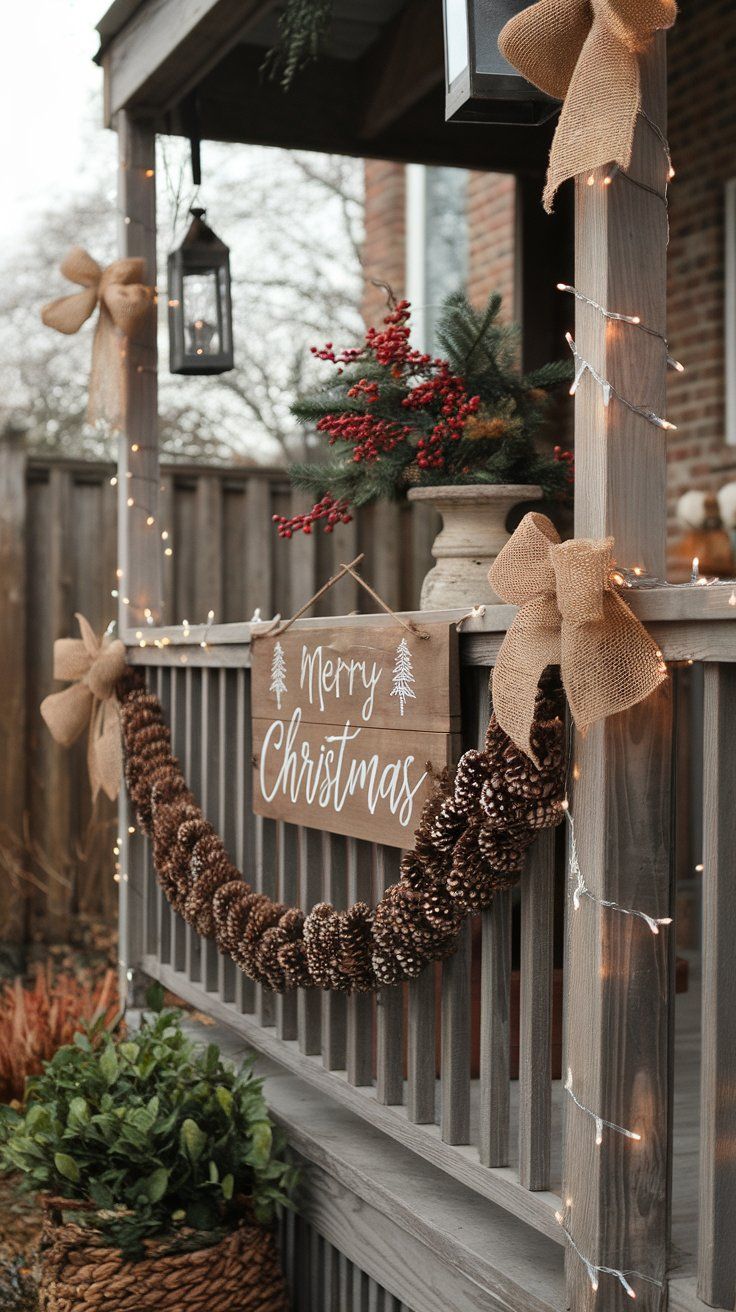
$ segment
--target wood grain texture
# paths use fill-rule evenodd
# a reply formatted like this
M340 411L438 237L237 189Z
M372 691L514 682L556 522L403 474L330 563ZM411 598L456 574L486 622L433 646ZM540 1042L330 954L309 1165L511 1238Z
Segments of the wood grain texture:
M371 994L353 993L347 997L347 1024L346 1047L347 1079L351 1085L366 1086L372 1083L372 1058L374 1014L374 998ZM349 837L347 841L347 897L349 906L358 901L363 901L373 906L373 851L370 844Z
M673 936L669 931L653 936L645 924L586 902L568 916L566 988L567 1042L563 1065L571 1068L576 1092L586 1105L618 1124L639 1126L640 1144L609 1132L596 1148L594 1122L567 1100L564 1193L572 1199L566 1222L579 1249L593 1262L663 1279L667 1261L671 1143L670 1096ZM670 689L668 685L629 713L611 717L575 742L579 775L572 798L581 866L588 886L599 896L659 916L671 915L670 814L672 715ZM666 464L665 435L612 398L608 409L589 374L581 383L576 400L576 535L596 537L614 535L618 560L664 574ZM666 213L660 200L621 177L605 188L598 174L596 187L578 179L576 202L576 287L600 303L665 332ZM661 414L665 412L666 360L662 340L606 320L585 305L577 313L576 337L579 352L625 396ZM654 132L639 118L631 175L662 191L667 162ZM665 47L663 34L642 61L644 105L655 122L665 126ZM580 1257L569 1247L566 1266L568 1303L575 1312L589 1312L600 1306ZM662 1291L656 1284L635 1280L637 1305L649 1312L662 1307ZM631 1304L618 1280L604 1276L606 1312L619 1312Z
M425 802L433 790L434 780L456 756L455 737L450 734L359 728L348 725L339 730L326 726L257 719L253 720L253 806L256 814L307 826L399 848L406 847L418 823Z
M703 807L704 815L702 956L703 960L700 1156L700 1200L698 1250L698 1294L706 1304L731 1308L736 1300L736 1155L732 1149L736 1141L736 972L733 967L733 948L736 937L736 808L733 801L736 794L736 669L716 665L705 670Z
M520 1061L519 1066L519 1174L521 1183L531 1190L548 1189L550 1184L552 996L554 914L555 831L546 831L539 836L530 851L521 879Z
M27 499L26 482L25 433L9 424L0 431L0 573L4 595L0 616L0 831L3 843L11 851L21 845L26 796L25 770L18 767L18 756L26 737L26 573L25 544ZM15 885L5 878L0 883L0 940L21 944L26 930L26 893L21 880Z
M322 993L322 1021L321 1042L324 1067L329 1071L346 1069L347 1001L345 995L329 990ZM347 863L346 840L341 837L322 833L324 900L330 903L338 910L344 910L347 905Z
M403 1100L403 991L400 987L381 987L376 996L376 1090L379 1101L389 1105L400 1104ZM376 886L374 891L376 899L380 899L387 888L399 879L399 852L393 849L376 846L375 851Z
M372 625L346 627L339 622L322 626L316 631L295 625L281 635L261 636L252 645L252 703L254 719L289 719L297 708L301 710L303 722L339 726L350 720L351 724L379 729L447 733L460 727L456 673L458 636L454 626L425 620L421 627L426 637L411 633L395 622L379 629ZM392 694L392 679L398 645L406 642L414 678L406 701ZM272 689L272 665L276 643L280 644L285 668L285 687L278 693ZM301 550L294 561L293 579L297 562L305 556ZM315 585L312 571L306 587ZM305 588L294 589L301 595Z
M482 914L481 1007L480 1020L480 1097L479 1152L481 1162L487 1166L499 1167L508 1165L510 1152L509 1131L510 1097L510 1004L512 905L510 891L504 891L497 895L490 908Z
M419 977L408 984L407 1025L407 1112L410 1122L419 1125L434 1124L436 1109L435 967L430 964Z
M470 988L471 948L470 925L467 921L460 930L457 951L442 967L441 1060L441 1133L443 1142L450 1144L468 1144L470 1136Z
M296 894L291 904L298 904L305 915L323 898L324 860L324 835L316 831L299 826L297 830L297 868L298 874ZM319 989L300 989L298 996L298 1035L300 1051L309 1055L321 1053L322 1023L321 994Z
M162 616L162 554L158 513L159 473L157 388L157 310L155 301L134 336L120 340L124 354L125 396L124 427L119 439L118 478L118 567L120 571L118 614L119 632L145 624L147 609L158 624ZM143 256L147 286L156 287L156 214L155 133L145 121L133 119L124 111L115 119L118 138L118 206L119 214L118 247L120 257ZM136 504L127 506L131 496Z

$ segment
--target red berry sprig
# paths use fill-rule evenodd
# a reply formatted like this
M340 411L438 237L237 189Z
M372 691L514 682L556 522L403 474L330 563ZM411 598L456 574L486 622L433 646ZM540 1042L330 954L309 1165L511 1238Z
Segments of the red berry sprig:
M348 524L353 519L349 511L349 503L343 499L339 500L326 494L309 512L287 517L274 514L271 519L277 527L278 534L281 538L290 539L294 532L300 531L307 535L311 535L314 524L322 522L325 533L331 533L338 523Z

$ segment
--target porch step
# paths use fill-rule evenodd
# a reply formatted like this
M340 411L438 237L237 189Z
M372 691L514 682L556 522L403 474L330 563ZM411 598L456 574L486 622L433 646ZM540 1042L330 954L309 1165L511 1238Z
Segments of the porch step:
M309 1223L338 1250L415 1312L560 1312L565 1307L562 1248L421 1159L268 1058L258 1054L255 1068L265 1079L265 1093L274 1116L305 1163L300 1208ZM217 1042L225 1055L238 1062L249 1050L242 1040L225 1026L188 1021L188 1031L206 1042Z

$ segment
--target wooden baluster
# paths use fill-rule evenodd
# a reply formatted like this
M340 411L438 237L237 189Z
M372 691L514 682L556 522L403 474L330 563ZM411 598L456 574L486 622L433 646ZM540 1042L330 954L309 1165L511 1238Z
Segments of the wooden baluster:
M510 1081L510 1005L512 926L512 895L510 889L497 894L490 907L482 913L482 938L480 1031L480 1096L479 1155L483 1165L496 1167L509 1165Z
M353 993L347 999L347 1071L349 1083L356 1085L370 1085L372 1081L372 1036L374 1000L371 994ZM372 906L372 853L370 844L350 838L347 841L347 898L349 906L358 901L364 901Z
M436 1083L435 985L436 976L435 965L429 965L418 978L408 983L407 1066L407 1112L410 1120L416 1124L431 1124L435 1121Z
M708 1305L733 1307L736 1296L736 1157L733 1149L736 1139L736 974L733 968L733 945L736 938L736 880L733 875L736 849L736 745L733 732L736 721L736 666L723 664L705 666L703 814L704 818L702 951L703 955L699 1189L698 1296Z
M209 676L206 669L194 669L189 665L185 671L184 688L184 775L196 799L201 802L202 796L201 753L201 725L203 685ZM189 981L198 982L202 981L202 941L194 926L185 924L185 969Z
M171 667L170 707L170 723L172 738L172 748L175 755L182 759L185 739L185 726L183 722L185 713L184 680L184 672ZM171 928L172 954L171 964L176 971L184 971L186 964L187 945L186 938L186 925L179 913L172 909L171 914L172 919Z
M471 927L467 920L459 932L457 952L442 966L441 1065L441 1133L443 1142L453 1144L465 1144L469 1142L470 1130L470 983L471 961Z
M276 893L277 844L277 822L260 816L255 816L255 889L273 899ZM275 995L265 986L259 983L255 985L255 1007L257 1019L262 1026L272 1026L275 1021Z
M201 672L201 703L200 730L201 790L203 811L206 817L218 830L221 838L225 829L222 824L224 805L222 795L219 791L220 783L219 763L220 759L220 746L219 739L220 725L219 702L221 694L220 676L226 672L205 668ZM217 992L219 983L219 955L216 944L212 938L203 941L203 985L208 991Z
M323 874L324 834L299 825L297 829L298 903L305 915L327 895L324 889ZM299 989L297 1006L299 1050L308 1055L316 1055L321 1052L322 1034L322 993L317 988Z
M519 1178L524 1187L533 1190L549 1189L551 1122L551 1071L555 842L554 831L548 830L538 837L527 858L521 881L521 964L519 1078Z
M298 893L297 856L299 831L295 826L279 821L276 828L277 900L288 906L295 906ZM276 995L276 1032L279 1039L288 1040L297 1038L297 995L294 990Z
M237 842L238 826L236 811L243 806L243 800L238 795L238 777L237 766L233 770L231 744L233 735L237 741L242 732L237 722L237 679L239 671L220 669L218 673L217 717L217 754L216 758L218 815L219 833L230 858L237 864ZM227 1003L234 1003L236 995L236 968L231 959L222 953L217 953L217 990L220 1000ZM237 744L234 755L237 763Z
M347 1000L344 994L328 989L322 993L322 1029L321 1040L323 1063L327 1070L342 1070L346 1068L347 1017ZM324 885L324 899L339 910L346 908L346 843L343 837L324 833L322 837L323 843Z
M385 1104L400 1104L403 1100L403 991L401 987L389 987L381 986L376 997L376 1048L377 1054L376 1073L377 1095L378 1101ZM375 871L375 896L378 901L386 888L397 881L399 874L400 854L399 849L376 845L374 849Z
M250 670L240 669L236 671L235 716L235 777L236 781L235 810L236 831L235 840L235 862L249 884L255 886L255 840L256 824L252 809L252 732L249 687ZM236 1005L241 1012L254 1013L256 1004L255 985L241 970L236 968Z

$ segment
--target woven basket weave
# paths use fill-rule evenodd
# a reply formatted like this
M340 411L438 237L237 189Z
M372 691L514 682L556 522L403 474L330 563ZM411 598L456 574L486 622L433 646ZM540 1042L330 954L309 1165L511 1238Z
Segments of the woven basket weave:
M69 1211L69 1200L46 1199L42 1244L39 1307L43 1312L142 1312L148 1308L161 1312L285 1312L288 1306L284 1281L273 1234L255 1222L244 1222L217 1244L192 1251L168 1252L164 1243L148 1243L146 1257L135 1261L95 1240L95 1231L61 1217L61 1207Z

